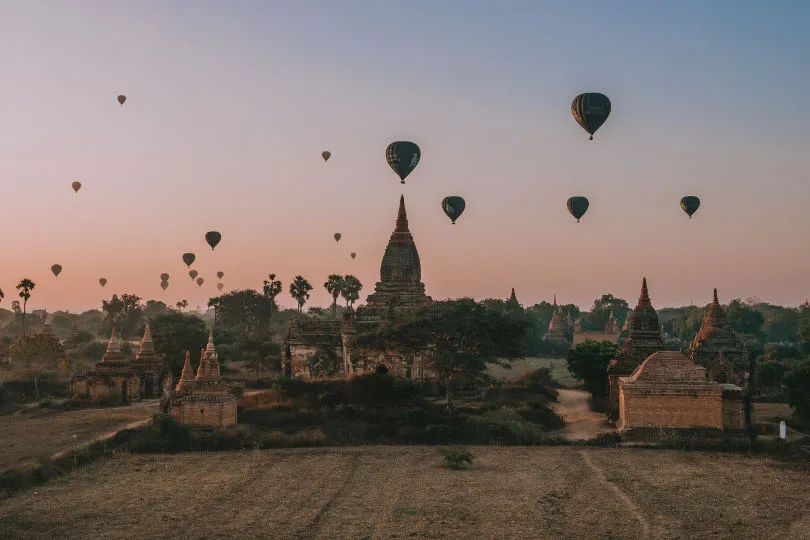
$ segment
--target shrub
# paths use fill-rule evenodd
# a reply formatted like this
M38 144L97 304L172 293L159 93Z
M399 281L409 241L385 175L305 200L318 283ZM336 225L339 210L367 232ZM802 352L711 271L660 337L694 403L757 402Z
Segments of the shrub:
M455 470L460 470L472 466L474 456L466 449L461 447L455 447L457 448L446 449L442 448L438 449L439 453L444 457L444 467Z

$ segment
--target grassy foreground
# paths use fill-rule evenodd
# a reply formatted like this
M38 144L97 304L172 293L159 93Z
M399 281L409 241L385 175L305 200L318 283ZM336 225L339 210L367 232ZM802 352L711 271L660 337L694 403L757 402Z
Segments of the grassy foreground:
M0 502L0 536L18 538L153 538L157 537L214 538L277 538L644 538L802 538L810 533L810 474L765 458L695 452L563 447L469 447L476 459L470 470L446 470L435 447L364 447L332 449L248 450L240 452L167 455L118 455L82 468L67 476Z

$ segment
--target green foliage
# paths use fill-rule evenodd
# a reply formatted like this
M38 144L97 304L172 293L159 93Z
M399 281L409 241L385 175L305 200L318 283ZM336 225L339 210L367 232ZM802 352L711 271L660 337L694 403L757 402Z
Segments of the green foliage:
M569 354L568 359L569 370L573 376L584 383L586 390L591 394L593 406L600 408L604 400L607 387L607 368L610 362L616 356L617 347L614 343L607 341L597 342L588 340L576 346Z
M794 368L783 377L783 384L787 394L788 402L794 409L796 414L803 423L810 423L810 360L803 360L797 364Z
M156 353L164 357L170 366L175 380L179 377L184 363L186 350L194 357L204 348L207 342L208 334L204 321L197 316L176 312L158 316L150 322L150 326Z
M457 470L465 469L472 466L474 456L466 448L460 447L447 449L443 448L438 449L439 453L444 457L444 464L446 468Z
M354 305L352 304L359 299L359 294L362 289L362 284L354 275L347 275L343 277L343 284L340 293L342 297L346 302L346 306Z
M224 295L210 299L208 305L215 309L216 326L230 331L235 335L244 332L248 333L266 330L269 326L272 309L272 299L251 289L244 289L230 292Z
M595 300L590 311L584 314L581 319L581 326L583 330L600 331L604 329L607 322L612 311L620 326L623 322L630 310L626 300L615 297L611 294L605 294Z
M256 380L259 380L261 372L280 371L281 367L280 362L280 355L281 349L280 345L272 341L272 336L267 332L254 332L242 334L235 345L238 350L245 367L255 372Z
M764 323L764 317L762 313L738 299L733 299L725 309L729 325L733 330L739 334L751 334L761 338L762 336L762 327Z
M681 339L685 341L690 341L694 339L701 326L708 307L701 307L691 306L682 310L681 314L674 317L664 324L664 328L670 335Z
M103 310L106 314L102 326L103 337L110 337L113 327L115 327L118 337L122 339L128 339L133 337L143 317L144 307L141 303L141 298L133 294L122 294L120 298L118 295L113 295L110 301L102 301Z
M290 285L289 290L291 296L297 301L298 311L300 315L303 306L310 297L309 291L314 287L305 279L302 276L298 275Z
M332 312L334 318L336 315L337 300L341 293L344 287L344 280L343 276L336 274L328 275L327 281L323 285L329 294L333 297Z

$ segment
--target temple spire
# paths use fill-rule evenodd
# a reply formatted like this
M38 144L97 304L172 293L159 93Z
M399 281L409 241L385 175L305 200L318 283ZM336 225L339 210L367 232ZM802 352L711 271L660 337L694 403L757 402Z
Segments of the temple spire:
M209 332L209 335L208 342L206 346L205 351L215 351L215 348L213 338L213 328L211 328Z
M651 306L651 301L649 296L647 284L645 276L643 279L640 296L638 302L638 306Z
M511 294L509 300L509 301L517 303L517 300L515 290L513 287L511 290Z
M716 288L714 288L713 297L713 304L715 304L719 305L718 297Z
M557 306L556 296L556 292L553 296L553 306L557 307L555 306Z
M105 352L100 362L118 362L122 360L122 356L120 342L117 337L116 330L114 326Z
M149 324L147 323L139 348L137 355L138 358L145 357L152 357L155 353Z
M407 216L406 212L404 199L404 195L401 195L398 212L396 223L395 232L409 232Z

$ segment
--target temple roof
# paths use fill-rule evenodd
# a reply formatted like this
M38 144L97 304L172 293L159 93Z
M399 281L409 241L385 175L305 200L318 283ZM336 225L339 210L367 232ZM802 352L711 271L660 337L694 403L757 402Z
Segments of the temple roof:
M117 337L116 330L114 326L105 352L101 359L101 363L113 363L117 364L126 362L121 351L120 342Z
M516 297L515 289L513 287L511 290L511 294L509 300L511 302L518 303L518 301Z
M707 365L720 352L724 353L735 365L747 364L747 355L736 335L729 325L725 314L719 303L716 289L714 289L713 300L705 315L701 326L690 347L690 356L693 362Z
M403 194L400 200L395 229L390 238L382 260L380 274L380 281L384 283L393 282L408 282L417 283L421 282L421 265L418 253L412 235L409 230Z
M213 340L213 329L210 329L208 342L204 350L201 351L201 359L196 378L197 381L206 380L220 380L220 370L218 362L218 357Z
M661 333L661 329L658 317L651 303L647 286L646 278L643 278L640 295L636 308L628 315L629 323L629 330L625 339L621 343L614 360L609 368L609 372L627 372L637 366L652 354L664 348Z
M180 391L194 384L195 381L193 368L191 364L191 360L190 353L186 350L184 365L182 371L181 376L175 388L175 391Z
M136 360L141 362L146 361L152 361L156 359L155 351L149 324L147 322L143 336L140 342L139 349L136 355Z

